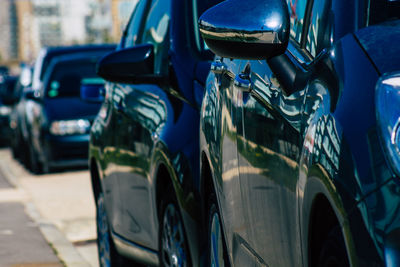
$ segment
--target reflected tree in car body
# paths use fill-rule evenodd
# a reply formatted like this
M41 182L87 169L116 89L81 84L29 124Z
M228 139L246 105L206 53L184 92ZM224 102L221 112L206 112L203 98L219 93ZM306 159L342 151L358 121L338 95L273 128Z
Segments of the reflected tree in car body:
M175 266L196 266L200 264L201 248L205 246L205 239L199 233L197 226L202 227L199 209L199 129L200 107L204 89L204 84L213 54L205 48L197 28L198 13L220 1L148 0L140 0L128 24L117 51L103 58L98 65L98 74L107 80L105 100L91 130L90 151L90 165L94 194L97 204L99 257L102 266L118 264L125 261L125 257L145 264ZM177 229L175 235L168 233L169 229Z
M323 1L254 1L236 13L242 1L229 0L205 12L200 19L200 27L204 40L217 55L206 84L206 93L203 101L200 127L202 196L204 209L219 207L203 219L211 225L220 224L221 234L209 227L208 234L210 240L218 237L221 245L209 241L210 251L222 251L217 257L211 252L210 263L222 262L226 265L243 266L378 266L400 262L398 246L399 215L394 211L399 207L398 186L398 166L393 159L400 158L399 154L390 154L393 141L387 145L383 133L397 127L386 126L384 118L399 115L395 109L380 108L378 95L382 95L383 87L390 92L400 85L395 83L400 69L399 48L391 42L400 39L399 22L398 3L387 1L355 2L327 0ZM280 38L265 39L263 35L273 35ZM210 206L210 198L216 199ZM368 10L369 5L376 7Z

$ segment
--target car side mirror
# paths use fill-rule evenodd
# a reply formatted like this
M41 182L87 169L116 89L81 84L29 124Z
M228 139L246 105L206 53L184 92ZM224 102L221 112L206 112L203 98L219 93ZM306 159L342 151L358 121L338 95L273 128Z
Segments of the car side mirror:
M95 79L83 79L81 84L80 91L80 95L82 100L89 102L102 102L104 101L105 93L104 82L105 81L100 78L99 79L93 78Z
M261 0L255 1L231 0L227 0L207 10L199 19L199 26L201 34L207 45L214 53L222 57L230 58L251 59L266 59L283 54L287 48L290 31L290 19L286 2L281 0Z
M143 45L138 45L134 47L113 52L107 55L100 60L97 65L97 74L104 79L111 82L128 83L134 84L143 83L157 84L162 80L161 76L154 73L154 47L150 44L145 44Z
M41 101L41 95L39 91L37 90L35 90L31 89L33 90L29 90L25 92L24 93L24 97L29 100L36 101Z
M96 84L82 84L80 90L80 95L82 100L89 102L103 102L105 93L104 85Z

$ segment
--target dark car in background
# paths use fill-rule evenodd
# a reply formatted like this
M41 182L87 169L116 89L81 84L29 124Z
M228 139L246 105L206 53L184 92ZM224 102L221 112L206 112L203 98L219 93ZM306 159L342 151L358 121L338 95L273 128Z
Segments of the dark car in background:
M242 0L228 0L204 13L199 21L200 29L207 44L217 55L208 78L201 116L201 177L203 206L208 216L204 218L208 226L210 266L398 266L400 262L400 151L399 147L400 89L400 5L398 1L293 0L258 0L246 2L245 7Z
M18 77L6 75L4 76L0 76L0 144L4 145L8 144L11 135L10 122L11 107L14 101L14 91Z
M19 67L21 68L16 85L15 86L13 103L11 107L10 120L10 146L14 157L19 159L23 162L27 162L27 158L23 158L23 155L27 156L25 152L21 150L25 147L21 143L23 139L22 136L22 132L25 127L23 119L25 118L24 94L32 90L33 66L24 63Z
M76 46L54 47L47 47L42 49L34 63L31 81L26 80L20 93L20 97L14 108L16 115L14 115L15 123L15 133L13 137L14 150L18 151L19 156L26 166L34 172L39 172L43 171L43 162L45 165L44 171L48 171L47 161L44 161L45 157L42 148L38 149L39 139L43 138L43 132L32 132L38 130L37 124L34 120L39 118L43 124L47 114L41 113L43 111L42 106L47 97L45 96L44 79L50 65L53 60L57 57L70 55L73 56L80 53L94 53L98 57L102 56L114 50L116 45L80 45ZM72 159L67 158L65 164ZM80 89L74 88L70 89L75 91ZM63 107L59 107L68 109L67 105Z
M81 98L81 87L89 85L97 85L101 88L104 82L96 75L96 64L98 60L113 49L109 49L78 52L73 54L61 55L54 57L49 63L45 73L44 72L42 85L38 91L33 91L25 96L33 102L31 117L29 128L30 135L29 140L30 164L33 172L46 172L55 168L75 166L87 166L88 162L88 150L89 132L91 125L101 106L101 101L86 101Z
M205 47L197 28L198 14L219 1L153 0L140 0L132 16L117 51L103 58L98 64L98 74L106 80L106 95L105 100L91 130L89 158L94 197L96 201L99 260L101 266L130 266L124 261L127 258L150 265L173 266L199 266L200 260L199 249L205 245L205 239L197 233L197 225L200 221L199 204L199 130L200 106L204 89L204 84L213 56Z
M0 66L0 76L7 76L9 73L9 68L6 66Z

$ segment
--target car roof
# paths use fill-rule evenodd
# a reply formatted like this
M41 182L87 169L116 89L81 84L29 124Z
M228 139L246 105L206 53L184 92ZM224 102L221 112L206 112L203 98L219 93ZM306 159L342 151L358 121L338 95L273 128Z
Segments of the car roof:
M96 51L102 53L110 52L115 50L116 46L115 44L93 44L89 45L78 45L70 46L48 47L42 48L40 52L36 63L34 68L33 87L37 88L39 84L43 79L47 68L51 60L55 57L65 55L70 55L76 53L83 53L87 52Z
M68 46L48 47L43 48L43 50L45 54L45 58L52 57L59 55L72 53L88 51L110 50L114 50L117 46L115 44L93 44L89 45L82 45Z
M86 60L90 60L95 63L97 62L99 58L103 56L105 54L98 51L87 51L83 52L80 52L75 54L63 55L58 56L51 58L53 59L49 62L48 67L45 72L43 76L43 81L45 81L50 74L51 76L51 73L57 65L70 62Z

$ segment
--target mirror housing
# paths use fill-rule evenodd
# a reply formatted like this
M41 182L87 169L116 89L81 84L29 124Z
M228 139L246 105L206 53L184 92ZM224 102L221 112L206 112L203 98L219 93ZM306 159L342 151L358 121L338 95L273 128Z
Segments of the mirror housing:
M41 101L41 95L39 91L38 90L34 90L33 89L29 90L28 89L25 93L24 91L24 97L29 100L36 101Z
M257 1L227 0L207 10L199 19L199 27L202 36L209 48L216 54L222 57L228 58L251 59L266 59L283 54L286 50L288 44L290 31L290 19L286 2L281 0L261 0Z
M98 83L90 83L88 84L82 84L80 90L80 95L82 100L89 102L103 102L104 100L105 91L104 84Z
M104 79L111 82L136 84L141 83L147 83L154 84L159 82L162 77L159 75L154 74L154 47L150 44L146 44L142 45L138 45L131 48L124 49L108 54L99 61L97 65L97 74Z

